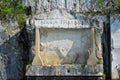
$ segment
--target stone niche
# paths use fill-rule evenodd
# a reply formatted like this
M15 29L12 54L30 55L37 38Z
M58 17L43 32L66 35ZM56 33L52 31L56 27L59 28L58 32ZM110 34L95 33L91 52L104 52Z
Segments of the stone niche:
M34 54L33 52L34 56L32 63L32 67L31 65L26 73L27 76L37 76L56 75L87 75L91 74L100 75L103 73L102 58L101 36L101 33L95 27L86 25L81 25L81 24L80 20L76 19L71 20L67 19L53 19L47 20L49 19L46 19L42 20L34 20L35 32L35 37Z
M45 29L40 29L40 51L39 56L40 54L44 62L43 65L53 65L70 64L86 64L88 59L89 54L88 51L90 48L91 40L90 38L91 34L90 29L58 29L48 28L50 29L43 28Z

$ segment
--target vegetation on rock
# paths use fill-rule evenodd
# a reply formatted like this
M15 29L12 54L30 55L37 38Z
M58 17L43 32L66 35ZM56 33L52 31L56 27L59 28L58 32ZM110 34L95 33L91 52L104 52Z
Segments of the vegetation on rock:
M9 21L10 19L14 19L17 20L20 27L23 27L25 23L26 19L26 12L28 8L22 4L19 0L0 0L0 20Z

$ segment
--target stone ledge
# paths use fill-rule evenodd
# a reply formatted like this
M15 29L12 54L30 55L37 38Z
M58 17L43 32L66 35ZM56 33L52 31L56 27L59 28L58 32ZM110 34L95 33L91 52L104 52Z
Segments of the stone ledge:
M97 66L93 65L61 65L59 66L31 66L27 69L26 74L26 76L102 76L103 74L103 65L95 65Z

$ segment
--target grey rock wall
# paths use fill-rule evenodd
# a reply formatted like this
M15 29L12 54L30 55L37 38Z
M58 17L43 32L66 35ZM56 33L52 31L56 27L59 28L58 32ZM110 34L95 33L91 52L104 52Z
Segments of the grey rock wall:
M18 43L19 29L16 21L12 20L8 23L5 23L1 21L0 22L0 80L13 79L20 79L22 76L22 66L20 61L21 55L20 57L21 51L19 50L21 50Z
M70 11L74 11L73 10L77 12L81 12L92 11L100 10L99 6L98 5L97 0L20 0L22 1L24 5L29 6L33 7L32 8L32 10L33 14L37 14L41 13L48 12L55 9L65 9ZM107 1L107 0L105 0L105 1L104 8L106 3Z
M91 45L90 42L90 27L89 29L75 30L78 28L73 27L72 26L73 30L67 28L67 30L64 30L64 28L66 28L65 24L62 28L62 29L56 30L58 29L52 29L55 28L59 28L59 26L57 27L56 26L54 27L52 26L47 29L46 27L49 25L45 26L44 26L40 29L40 35L41 35L40 39L41 43L40 42L41 55L42 55L42 51L46 52L44 53L46 54L41 58L45 58L45 55L47 55L47 53L50 54L55 54L59 55L63 59L63 64L86 64L88 59L89 53L88 54L88 49L89 49ZM74 20L75 18L74 12L73 14L71 14L70 11L68 11L64 9L56 9L49 12L47 12L33 16L33 19L37 21L38 20L45 19L43 20L52 19L66 19L70 20L70 19ZM83 15L79 15L79 14L75 16L80 22L81 26L87 26L91 27L92 26L96 27L96 29L97 31L102 33L102 29L103 25L100 25L99 22ZM46 60L52 62L52 64L48 64L46 65L51 65L55 62L57 62L57 60L53 59L57 57L55 57L52 55L52 59L51 57L47 57ZM100 63L97 63L97 60L93 59L97 57L95 55L91 57L91 61L92 59L95 63L90 64L90 65L94 64L96 65ZM32 48L31 49L33 52L34 55L35 51L35 44L32 44ZM41 71L32 70L37 74L34 75L38 75L42 73ZM36 67L35 65L40 65L41 62L39 62L30 67ZM34 34L33 36L35 36L35 30L32 34ZM30 68L29 67L28 73L32 73L31 72L31 71L29 72ZM36 27L32 24L31 28L32 26L33 28ZM32 43L36 42L34 41L36 40L32 40ZM87 70L88 68L91 69L90 67L89 67L84 70ZM47 67L46 72L49 71ZM33 74L29 75L29 74L26 76L30 76ZM42 28L46 28L44 31L44 29L43 29ZM38 25L38 27L42 27L40 26ZM100 38L98 41L100 42ZM101 47L100 45L100 49L101 51ZM76 57L77 57L78 57L77 60ZM101 71L103 71L102 68ZM45 67L47 66L42 66ZM95 71L94 73L96 74ZM93 54L92 52L91 54ZM75 62L75 58L76 60ZM52 60L54 61L51 61ZM102 63L101 64L102 66Z
M12 21L10 23L4 24L4 23L0 21L0 78L1 80L12 79L21 79L23 75L22 76L21 70L22 72L23 63L21 61L21 55L22 51L18 43L19 29L17 26L18 26L16 22ZM32 8L32 12L33 14L37 14L41 13L50 12L52 10L57 9L61 9L74 10L82 12L94 10L94 11L98 9L98 4L97 6L96 0L75 0L77 1L73 0L20 0L27 6L31 6ZM113 43L116 47L117 46L112 52L113 58L112 69L114 69L116 65L120 64L119 63L119 46L116 45L119 43L119 24L117 23L113 23L112 26L112 35ZM29 37L32 43L33 44L35 43L33 42L32 41L33 40L34 42L34 29L31 28L32 30L29 30L30 28L28 28L29 34L30 34ZM92 5L89 3L93 3ZM76 4L76 8L74 5ZM104 18L103 19L104 21ZM117 27L114 27L115 26Z
M120 73L119 74L117 68L118 68L120 64L120 59L119 61L120 55L120 22L118 16L120 15L115 15L111 17L111 32L112 36L111 34L112 40L111 38L112 46L111 44L112 50L112 76L115 80L117 78L118 80Z

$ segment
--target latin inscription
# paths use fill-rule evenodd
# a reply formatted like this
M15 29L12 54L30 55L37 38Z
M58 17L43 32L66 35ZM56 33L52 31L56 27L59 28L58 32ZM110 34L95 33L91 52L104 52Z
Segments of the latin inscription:
M81 22L78 20L66 20L62 19L64 20L35 20L35 26L39 28L43 27L52 28L87 28L90 26L86 25L81 25Z

